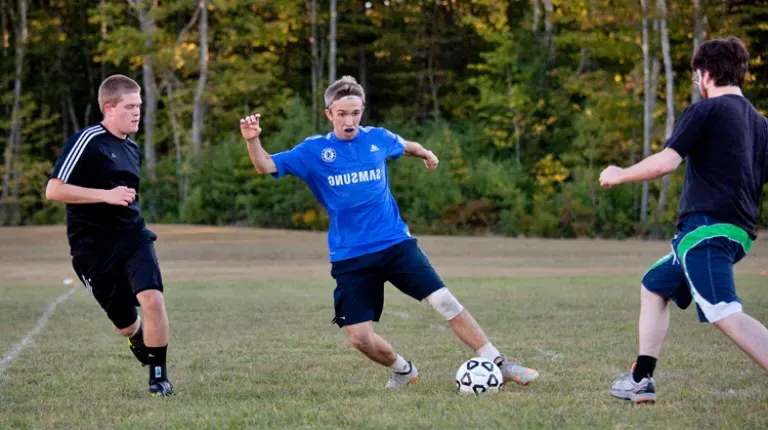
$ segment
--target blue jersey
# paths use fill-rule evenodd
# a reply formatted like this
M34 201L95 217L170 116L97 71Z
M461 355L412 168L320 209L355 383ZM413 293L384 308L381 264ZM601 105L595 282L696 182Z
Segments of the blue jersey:
M411 237L407 226L400 216L398 207L389 189L386 159L391 158L396 159L405 152L405 144L401 137L383 128L360 127L356 137L348 141L338 139L332 132L324 136L312 136L292 149L271 156L278 170L273 176L278 178L288 174L294 175L306 182L315 196L327 211L330 217L328 240L331 262L340 261L383 250Z

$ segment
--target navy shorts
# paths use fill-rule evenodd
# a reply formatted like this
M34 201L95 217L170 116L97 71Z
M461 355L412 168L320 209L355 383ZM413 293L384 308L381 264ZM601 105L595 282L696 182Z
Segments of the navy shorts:
M105 264L103 255L79 256L73 258L73 266L78 276L100 305L114 325L119 329L127 328L136 321L138 315L135 307L140 305L135 295L146 290L156 290L163 291L163 284L158 261L152 241L139 244L134 252Z
M733 268L751 249L752 241L747 232L741 228L731 224L721 223L711 217L700 215L695 215L688 218L683 224L672 242L672 252L655 263L644 276L642 282L646 289L674 302L682 309L686 308L695 300L700 321L714 323L734 313L742 311L742 304L736 293Z
M408 239L381 251L332 263L331 273L337 284L334 293L335 322L340 327L370 321L379 321L383 309L384 299L384 283L388 281L401 291L416 300L421 301L437 290L445 286L428 260L427 256L418 248L416 239Z

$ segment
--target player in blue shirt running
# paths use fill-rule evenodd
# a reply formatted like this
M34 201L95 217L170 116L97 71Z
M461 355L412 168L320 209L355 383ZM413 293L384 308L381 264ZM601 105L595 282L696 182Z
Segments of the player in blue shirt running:
M525 385L538 378L539 372L508 360L493 346L472 316L446 288L400 217L398 207L390 191L386 161L405 155L423 158L426 167L431 170L438 168L439 160L432 152L383 128L363 127L359 125L365 106L365 91L352 77L346 76L330 85L325 93L326 115L333 125L333 131L325 135L312 136L291 150L271 155L264 150L260 141L259 114L240 119L241 132L246 141L251 160L260 174L271 174L277 178L290 174L301 178L328 212L330 219L328 238L332 268L331 273L338 284L334 292L335 323L347 330L352 345L370 359L392 370L386 388L398 388L418 380L418 372L414 365L395 352L392 346L374 331L373 321L378 321L383 309L385 281L389 281L399 290L417 300L425 300L447 320L458 337L479 355L495 362L501 369L505 383L512 381Z

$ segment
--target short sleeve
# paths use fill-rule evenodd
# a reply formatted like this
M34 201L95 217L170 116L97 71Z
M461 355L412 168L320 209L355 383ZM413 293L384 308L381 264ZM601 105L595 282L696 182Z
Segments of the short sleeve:
M386 129L380 129L383 134L386 150L387 158L397 159L402 156L405 150L405 140L400 136Z
M290 150L281 152L273 155L271 157L278 171L272 174L275 178L279 178L289 174L293 175L305 180L309 172L309 167L305 159L305 152L307 151L307 147L306 143L303 143Z
M68 183L72 177L73 173L77 176L79 172L85 169L88 152L87 150L94 137L104 133L103 129L99 128L87 129L81 133L74 135L65 143L64 147L55 164L52 172L50 178L60 179L63 183Z
M672 135L665 144L664 147L673 149L684 159L692 150L696 142L701 139L708 114L708 110L700 102L689 106L681 115L676 125Z

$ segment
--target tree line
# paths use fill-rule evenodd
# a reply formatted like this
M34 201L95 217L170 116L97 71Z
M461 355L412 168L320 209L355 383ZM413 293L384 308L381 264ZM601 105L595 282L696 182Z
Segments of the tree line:
M658 150L674 129L675 118L700 96L692 84L690 57L701 41L732 34L745 40L752 56L744 94L763 112L768 112L768 1L694 0L678 2L659 0L381 0L338 2L334 0L0 0L0 151L0 225L24 225L62 222L63 206L44 201L45 183L65 139L76 131L101 119L95 93L101 80L114 72L129 75L143 86L142 126L135 139L144 152L141 206L147 221L312 229L327 229L328 217L300 181L258 177L238 136L237 120L246 113L262 112L263 142L270 153L290 148L311 134L327 132L322 94L326 86L342 75L352 75L365 87L369 97L364 122L386 127L433 150L443 160L437 172L427 172L411 159L391 163L391 184L404 218L417 233L489 233L553 237L666 235L673 227L684 169L657 181L602 191L596 178L604 164L628 165ZM762 226L768 221L768 211L763 210Z

